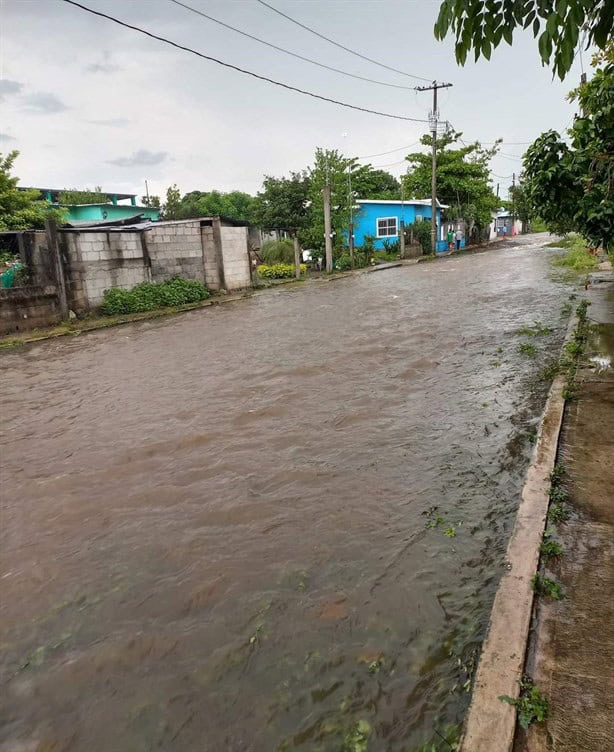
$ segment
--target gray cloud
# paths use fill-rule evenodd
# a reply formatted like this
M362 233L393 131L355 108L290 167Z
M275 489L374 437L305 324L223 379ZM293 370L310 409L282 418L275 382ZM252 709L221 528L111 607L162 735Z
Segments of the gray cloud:
M166 160L168 156L168 153L163 151L158 152L154 152L140 149L130 156L122 157L113 160L109 160L109 163L121 167L152 166L160 164Z
M14 141L17 139L16 138L6 133L4 133L0 132L0 142L4 141L5 142L10 141Z
M91 73L111 73L120 70L119 66L111 62L111 54L107 51L103 51L102 57L97 61L86 66L85 70Z
M111 127L116 127L118 128L127 126L131 122L126 118L111 118L113 119L89 120L87 122L93 125L97 125Z
M57 96L51 93L43 92L37 92L24 98L25 110L32 113L45 114L55 114L69 109L67 105L62 102Z
M7 95L16 94L20 93L24 86L19 82L7 79L0 79L0 101L4 99Z

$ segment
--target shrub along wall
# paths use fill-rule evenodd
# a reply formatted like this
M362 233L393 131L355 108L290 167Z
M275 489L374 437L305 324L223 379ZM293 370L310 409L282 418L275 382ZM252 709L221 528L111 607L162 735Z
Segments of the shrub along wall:
M105 291L102 304L102 312L107 315L127 314L148 311L158 308L177 306L198 302L210 297L210 293L199 280L188 280L180 277L176 277L166 282L158 283L142 283L129 290L115 288Z

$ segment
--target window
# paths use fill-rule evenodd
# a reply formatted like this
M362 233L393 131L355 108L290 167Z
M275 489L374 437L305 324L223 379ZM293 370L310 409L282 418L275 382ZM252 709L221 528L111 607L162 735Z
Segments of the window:
M385 237L396 236L398 235L397 226L397 217L391 217L387 218L377 218L377 237Z

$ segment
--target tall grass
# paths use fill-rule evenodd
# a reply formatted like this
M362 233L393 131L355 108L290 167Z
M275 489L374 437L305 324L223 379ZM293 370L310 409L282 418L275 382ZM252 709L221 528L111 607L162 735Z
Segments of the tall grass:
M593 269L597 266L598 262L597 258L588 251L584 240L579 235L569 235L561 240L548 245L567 249L565 255L552 261L554 265L566 267L578 272L589 271Z
M264 264L272 266L278 264L294 264L294 254L293 241L290 239L278 240L273 240L267 241L262 245L261 256Z

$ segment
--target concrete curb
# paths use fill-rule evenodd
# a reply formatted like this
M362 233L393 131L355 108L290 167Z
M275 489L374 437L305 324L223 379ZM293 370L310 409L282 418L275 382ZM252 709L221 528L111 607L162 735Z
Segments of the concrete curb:
M514 527L506 554L507 572L503 575L493 604L487 636L483 644L461 746L461 752L510 752L513 746L516 724L516 709L498 699L502 694L518 698L520 680L524 668L534 596L530 581L538 569L541 544L545 527L549 503L550 477L555 463L565 404L563 394L565 379L560 375L554 379L550 389L531 462L528 470ZM577 316L573 315L570 320L564 342L570 341L577 323Z

